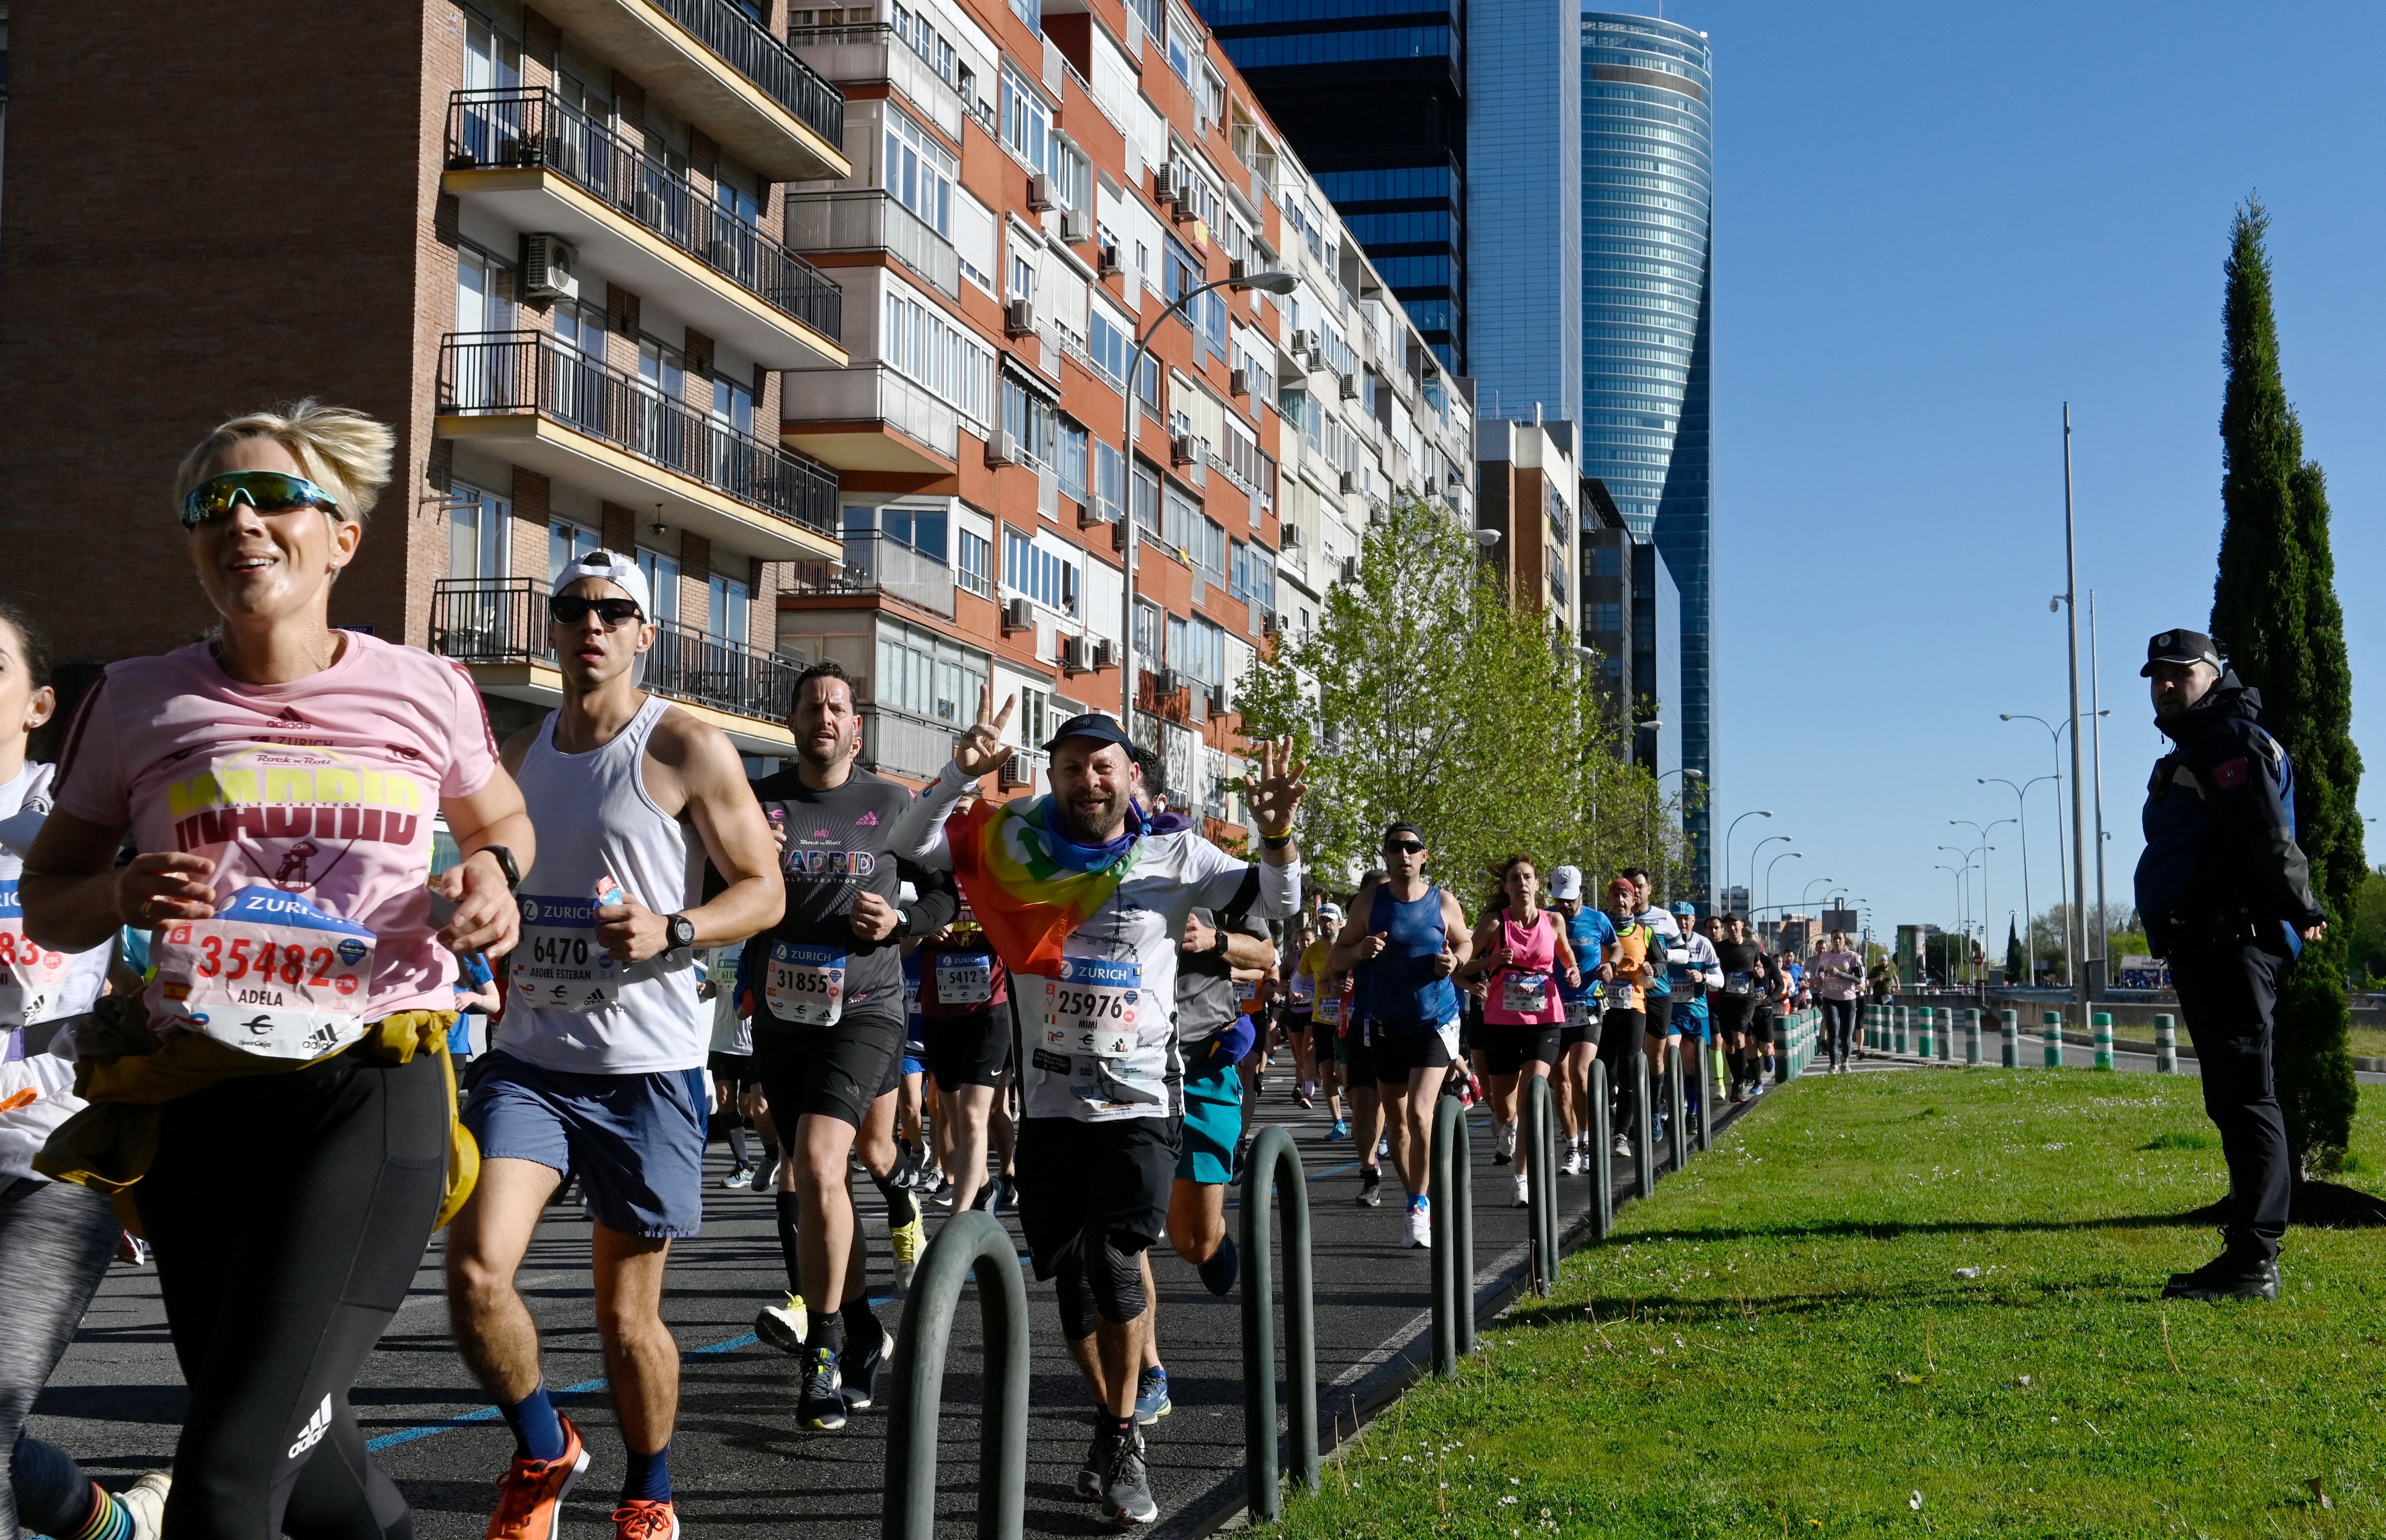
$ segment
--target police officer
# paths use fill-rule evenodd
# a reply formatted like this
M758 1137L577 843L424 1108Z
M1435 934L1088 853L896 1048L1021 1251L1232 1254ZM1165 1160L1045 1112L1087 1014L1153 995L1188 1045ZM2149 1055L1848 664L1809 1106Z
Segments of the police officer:
M2277 1297L2276 1257L2289 1217L2292 1172L2286 1132L2272 1074L2273 1011L2280 970L2325 930L2325 914L2309 883L2306 858L2296 844L2292 768L2282 746L2258 724L2259 695L2224 666L2210 636L2169 630L2153 636L2141 676L2149 678L2157 727L2175 745L2154 767L2142 820L2145 847L2135 875L2136 900L2154 952L2166 960L2198 1057L2207 1113L2217 1126L2230 1178L2225 1251L2204 1268L2171 1277L2166 1298Z

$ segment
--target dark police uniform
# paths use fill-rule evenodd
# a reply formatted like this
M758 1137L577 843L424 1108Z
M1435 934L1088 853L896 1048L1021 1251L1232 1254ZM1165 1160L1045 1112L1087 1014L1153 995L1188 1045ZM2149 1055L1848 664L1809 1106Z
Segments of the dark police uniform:
M2206 1108L2220 1135L2230 1177L2225 1263L2273 1261L2288 1221L2292 1174L2286 1132L2272 1073L2273 1011L2279 976L2301 950L2300 932L2325 920L2295 836L2292 766L2281 745L2258 724L2259 694L2228 670L2191 708L2155 724L2175 745L2154 767L2142 819L2145 847L2135 875L2136 900L2154 953L2167 959L2179 1004L2197 1053ZM2152 638L2145 675L2157 662L2221 664L2210 638L2191 632L2166 632Z

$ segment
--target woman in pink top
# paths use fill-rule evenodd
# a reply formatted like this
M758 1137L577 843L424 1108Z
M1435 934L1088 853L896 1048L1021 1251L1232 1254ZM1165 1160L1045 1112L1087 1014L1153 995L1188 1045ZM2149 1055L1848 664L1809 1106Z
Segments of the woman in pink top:
M1579 987L1580 974L1561 918L1540 908L1537 864L1520 853L1508 858L1499 871L1505 907L1489 909L1475 933L1473 958L1458 971L1460 979L1485 978L1488 987L1484 1008L1483 1052L1489 1079L1495 1131L1495 1162L1514 1157L1514 1204L1526 1205L1529 1159L1544 1153L1515 1138L1519 1079L1526 1073L1545 1080L1559 1056L1564 1011L1558 989L1561 975L1567 987Z
M1816 956L1809 977L1820 1004L1822 1018L1822 1043L1832 1070L1843 1073L1854 1038L1859 998L1865 984L1864 959L1849 946L1849 937L1843 932L1831 932Z
M357 557L368 510L389 476L394 434L369 417L308 402L227 421L194 448L176 477L185 547L221 626L214 640L112 665L84 700L67 738L55 810L27 858L21 894L28 933L69 953L107 942L120 925L149 929L155 973L141 1020L117 1022L131 1050L88 1066L91 1108L52 1135L43 1170L130 1190L157 1258L168 1321L191 1395L163 1523L180 1540L289 1534L402 1534L407 1506L370 1460L346 1397L352 1379L407 1293L450 1183L452 1094L441 1062L460 952L509 950L519 927L509 878L533 862L532 830L469 678L429 654L329 625L334 581ZM146 1168L90 1155L86 1134L155 1137ZM468 858L430 884L431 820L441 811ZM119 868L114 856L128 832L140 854ZM443 926L433 919L433 890L454 907Z

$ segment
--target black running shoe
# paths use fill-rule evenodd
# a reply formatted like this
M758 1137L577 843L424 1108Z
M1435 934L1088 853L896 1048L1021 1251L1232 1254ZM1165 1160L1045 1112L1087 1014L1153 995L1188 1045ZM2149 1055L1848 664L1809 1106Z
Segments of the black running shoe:
M1109 1436L1107 1429L1098 1426L1093 1434L1084 1466L1077 1474L1075 1487L1077 1496L1087 1500L1098 1500L1102 1496L1107 1461Z
M815 1431L837 1431L846 1426L847 1408L841 1391L841 1378L835 1357L827 1347L809 1348L798 1406L798 1421L803 1427Z
M891 1357L896 1340L894 1332L882 1329L874 1345L866 1351L860 1349L850 1336L837 1364L843 1399L848 1410L867 1410L873 1405L875 1374Z
M1105 1459L1099 1512L1106 1520L1122 1526L1139 1525L1155 1521L1159 1510L1150 1492L1145 1457L1145 1444L1140 1429L1129 1429L1124 1435L1113 1434L1105 1436Z
M1381 1204L1380 1191L1382 1181L1380 1168L1363 1168L1361 1189L1355 1200L1359 1207L1378 1208Z

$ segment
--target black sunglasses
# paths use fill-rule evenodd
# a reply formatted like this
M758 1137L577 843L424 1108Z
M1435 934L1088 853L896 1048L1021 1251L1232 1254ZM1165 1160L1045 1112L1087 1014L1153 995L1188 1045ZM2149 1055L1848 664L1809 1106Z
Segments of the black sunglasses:
M1412 840L1387 842L1385 849L1413 855L1423 854L1426 847L1421 843Z
M633 620L644 619L636 601L626 598L594 598L572 595L551 596L547 605L552 620L564 625L574 626L582 624L593 610L609 629L614 629Z

